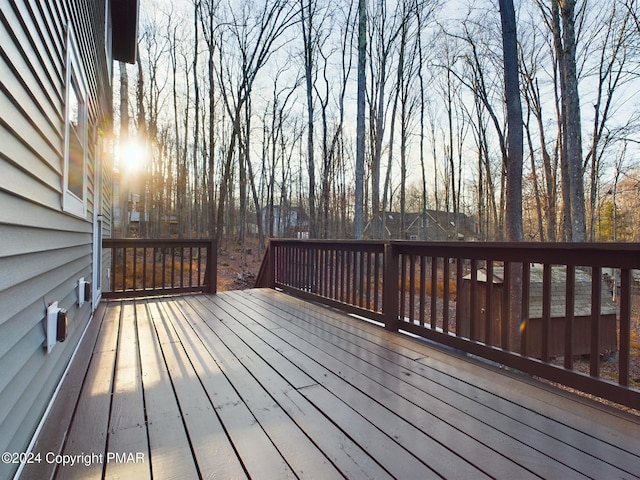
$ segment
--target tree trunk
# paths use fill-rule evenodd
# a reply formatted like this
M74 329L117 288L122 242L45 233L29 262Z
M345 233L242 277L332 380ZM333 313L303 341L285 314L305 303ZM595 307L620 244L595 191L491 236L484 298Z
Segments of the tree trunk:
M507 111L507 147L506 210L506 236L508 241L523 241L522 211L522 181L523 159L523 121L520 95L516 28L515 15L513 0L499 0L502 26L505 92Z
M357 114L356 137L356 162L355 173L354 238L359 239L363 238L364 220L363 216L364 208L364 166L365 144L365 110L366 64L366 52L367 48L366 39L366 24L367 20L366 9L366 0L358 0L358 69L357 92Z
M523 241L522 210L522 179L523 157L523 122L519 86L519 78L515 14L513 0L499 0L502 29L505 94L507 106L507 144L508 152L507 156L506 201L506 236L508 241ZM522 264L514 263L511 266L511 275L508 287L511 300L509 316L510 320L509 343L510 350L516 352L520 351L520 342L522 322Z
M126 146L129 140L129 114L128 107L129 103L128 90L128 78L125 64L119 61L120 83L120 136L119 141L121 146ZM124 168L124 159L121 152L119 163L119 177L120 215L120 233L121 237L125 238L129 236L128 206L129 192L129 187L128 180L125 176Z
M138 75L136 96L137 106L137 133L138 141L142 150L142 154L147 155L149 141L147 137L146 119L144 103L144 84L142 66L139 54L139 50L137 50L137 61ZM139 232L142 238L148 238L148 229L147 220L149 200L148 197L149 190L148 183L150 168L150 162L145 156L142 168L138 174L138 192L140 196L140 202L142 206L139 219Z
M194 104L194 125L192 153L193 171L193 215L196 237L201 237L201 231L200 216L199 212L200 206L200 197L198 194L198 183L200 182L199 167L199 151L198 147L200 120L199 116L200 104L198 74L198 45L199 41L198 14L200 3L199 1L194 1L194 52L192 68L193 72Z
M568 168L571 203L571 211L572 241L581 242L586 241L586 222L581 143L581 131L580 104L576 66L575 12L575 0L566 0L561 3L562 30L565 58L564 65L565 91L563 104L565 108L566 130L565 136L566 140L565 149L568 161Z
M301 23L303 35L303 40L305 56L305 76L307 111L307 165L309 180L308 200L309 204L309 235L312 239L317 237L316 220L315 177L314 120L314 90L313 86L314 78L314 32L313 17L314 11L312 7L313 0L301 1Z

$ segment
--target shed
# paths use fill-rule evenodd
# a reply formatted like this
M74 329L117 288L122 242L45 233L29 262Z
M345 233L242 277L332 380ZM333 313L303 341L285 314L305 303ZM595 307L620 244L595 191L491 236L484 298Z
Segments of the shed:
M476 312L472 316L471 307L471 274L466 275L462 281L462 286L458 299L462 311L461 322L458 327L461 335L471 337L471 320L474 322L474 339L484 341L485 337L487 298L487 273L485 267L477 270L477 292ZM575 292L573 350L574 355L583 355L590 354L591 327L591 300L592 278L589 272L576 269L575 278ZM529 310L529 318L525 320L523 332L526 336L527 355L534 357L542 357L543 265L533 264L530 267ZM564 352L566 301L566 267L553 266L551 270L551 297L550 308L551 312L550 335L551 340L548 346L549 356L562 356ZM601 298L600 337L600 353L617 351L616 313L617 307L604 283ZM493 272L491 335L490 343L497 346L500 342L501 334L502 303L504 292L504 275L502 267L495 266Z

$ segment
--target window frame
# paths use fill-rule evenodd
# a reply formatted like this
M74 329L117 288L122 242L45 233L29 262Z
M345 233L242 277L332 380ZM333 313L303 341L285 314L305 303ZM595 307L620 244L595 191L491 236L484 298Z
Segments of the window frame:
M111 0L105 0L105 36L104 40L105 54L105 58L108 75L108 80L110 85L112 84L113 66L112 40L113 36L112 19L111 13L112 11L111 4Z
M64 157L63 180L63 211L70 214L86 219L87 213L88 171L88 101L87 84L82 68L76 40L71 23L67 30L64 118ZM70 177L72 168L71 161L71 136L76 134L82 151L81 196L79 196L70 189ZM71 93L73 89L77 102L77 114L78 126L72 131L72 124Z

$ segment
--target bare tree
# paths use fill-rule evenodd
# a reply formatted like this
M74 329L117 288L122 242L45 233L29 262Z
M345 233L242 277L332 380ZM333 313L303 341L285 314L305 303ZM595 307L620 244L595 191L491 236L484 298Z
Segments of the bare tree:
M619 108L616 104L616 97L621 96L620 91L625 85L637 77L637 65L632 65L634 47L632 41L636 37L635 26L631 20L631 10L619 7L614 1L612 8L605 8L609 5L603 5L600 9L603 28L595 30L601 34L589 44L598 42L598 61L594 68L595 72L596 91L593 106L594 110L590 143L584 159L584 167L590 171L589 186L590 239L595 241L595 219L597 211L598 191L603 159L610 146L618 140L615 129L611 127L611 120Z
M367 6L365 0L358 0L358 43L357 96L356 155L355 178L355 202L354 235L357 240L363 237L364 221L364 175L365 141L365 110L366 76L367 34L366 30L367 22Z
M137 84L136 88L137 130L137 140L142 151L141 154L146 154L148 149L147 126L144 99L144 79L139 48L136 52L137 56ZM140 202L142 206L139 219L139 232L142 238L147 238L148 234L147 207L149 200L148 177L150 166L147 161L143 161L143 166L140 172L137 172L139 176L137 180L138 184L138 191L140 195Z
M140 56L137 62L138 70L138 107L139 117L144 118L143 123L139 120L145 127L145 135L139 135L145 138L147 157L147 174L145 187L144 217L148 216L147 233L150 238L159 238L162 234L162 217L167 209L165 202L170 200L172 194L165 191L167 180L167 176L163 173L166 166L165 150L167 145L167 131L162 124L166 121L163 114L167 94L166 89L168 78L164 73L166 69L166 59L168 38L162 34L162 20L158 19L156 15L148 15L141 26L138 52Z
M188 165L188 155L190 119L190 105L188 101L190 94L190 84L188 80L193 66L189 57L193 53L190 49L183 36L183 32L180 28L180 22L173 13L169 13L167 26L168 50L170 58L170 69L172 88L173 126L175 157L175 207L177 215L177 232L179 239L190 234L190 218L191 208L187 201L188 195L189 174ZM184 96L180 95L178 85L182 81L186 89Z
M309 233L312 238L317 237L316 222L315 171L314 126L314 87L316 75L316 66L317 50L320 48L319 44L318 27L314 21L317 11L317 1L311 0L300 0L300 7L303 44L307 111L307 158L309 181L309 191L308 195L309 209Z
M416 28L415 22L418 5L412 1L410 6L406 0L402 4L403 12L403 19L400 38L397 78L400 106L400 226L401 233L406 231L406 200L409 153L409 143L412 132L412 120L418 104L418 99L414 92L416 76L419 65L415 63L418 43L416 39L420 34L420 30Z
M219 2L215 0L202 0L200 7L200 15L203 37L207 46L207 58L208 116L205 153L206 177L207 184L203 191L203 195L206 200L206 209L204 206L207 232L210 236L216 223L215 195L214 180L215 176L216 138L216 95L217 89L215 63L217 48L217 38L216 31L218 27L216 16L218 11Z
M459 211L461 202L462 160L462 147L468 128L468 117L464 94L460 89L464 85L473 93L473 80L469 77L480 70L473 67L472 57L465 54L460 44L461 40L475 46L466 26L465 27L467 37L448 32L443 29L443 39L440 45L441 49L437 58L437 66L440 71L436 81L446 120L440 122L442 135L441 145L443 150L442 175L437 180L444 188L444 199L439 195L440 207L455 212ZM462 25L466 25L467 18ZM476 54L475 59L479 60Z
M474 27L472 23L468 21L462 22L463 34L459 35L448 33L451 37L464 41L468 49L462 57L463 62L458 66L451 63L446 69L460 84L465 86L475 99L475 109L484 109L496 135L496 142L500 152L501 163L498 213L496 230L502 238L505 234L504 227L506 200L506 185L508 158L508 148L503 119L501 115L504 103L504 92L499 88L500 82L496 80L504 68L494 56L486 53L492 49L482 37L485 33L486 27ZM450 118L449 146L452 151L447 154L451 170L456 170L453 160L453 120ZM477 141L484 142L482 148L489 144L485 140L486 131L481 127L475 132ZM452 179L452 189L456 190L453 195L453 204L456 209L459 204L460 193ZM447 102L449 111L453 113L453 94L447 93ZM461 111L469 111L464 106L465 100L459 97L459 102L462 106ZM458 132L463 132L465 127L464 124L458 127ZM459 163L457 170L460 176L462 167ZM458 121L463 120L464 116L456 115ZM486 179L491 180L493 175L485 175ZM475 115L478 120L483 119L482 115ZM486 169L490 169L490 164L487 159ZM461 141L458 142L458 151L460 152ZM487 191L499 189L492 186ZM466 118L474 118L468 114ZM452 82L450 77L448 83Z
M582 162L582 138L576 55L576 0L550 0L550 6L545 5L541 0L536 0L546 24L552 34L559 85L560 97L559 125L561 133L561 175L563 203L563 234L566 241L586 241L586 225L584 183L584 172Z
M336 237L338 229L337 213L341 211L344 215L345 206L343 202L332 200L331 182L334 184L334 195L344 196L344 192L340 195L336 190L345 189L345 169L343 164L341 169L340 164L344 162L344 139L345 105L347 92L352 66L352 56L349 51L356 33L355 12L352 4L349 4L343 18L344 35L341 39L339 47L341 58L340 79L331 85L328 79L328 72L332 67L326 57L323 58L324 95L318 92L318 96L322 97L323 139L322 197L323 233L324 238ZM327 118L327 107L330 97L335 94L337 106L337 117L334 121L333 131L329 131L329 122ZM336 203L335 208L332 208L332 203ZM331 219L331 212L335 213ZM338 89L337 93L332 90Z
M508 241L523 241L522 210L522 181L523 159L523 122L520 95L519 81L516 22L513 0L499 0L502 30L505 98L507 110L507 147L508 151L506 166L507 171L506 190L506 236ZM508 287L510 299L510 350L519 351L522 314L522 265L511 265L512 273Z
M506 189L506 236L508 241L523 241L522 212L522 181L523 159L523 122L519 83L518 56L518 46L514 5L512 0L499 0L502 29L505 94L507 110L507 157L506 168L507 172Z
M384 210L385 197L382 206L380 200L380 176L387 108L389 103L386 97L386 89L396 41L401 32L402 24L402 19L399 13L401 7L397 2L393 13L389 14L385 0L379 0L376 4L372 16L371 29L368 36L371 48L369 69L371 73L370 77L369 108L370 136L372 144L371 161L371 177L372 233L374 238L381 238L383 231L382 223L385 219L381 214L381 205ZM384 188L383 195L388 190Z
M576 14L575 9L577 0L565 0L560 2L560 18L562 25L562 42L560 47L561 85L564 126L563 144L563 162L569 166L564 172L569 176L562 181L569 183L569 195L563 200L571 205L571 236L569 240L579 242L586 241L586 223L582 157L582 141L580 109L580 100L578 92L578 81L576 67L576 37L575 28ZM551 0L554 5L556 0Z
M419 111L420 137L419 150L422 186L421 207L421 240L427 240L427 225L428 221L427 212L427 179L425 153L425 137L426 95L425 80L424 76L425 54L423 46L423 16L418 8L417 15L417 26L418 30L416 47L418 55L418 67L417 72L419 84Z
M235 11L229 9L229 18L224 24L226 28L220 28L221 38L219 52L220 67L218 74L223 102L232 124L230 138L227 145L221 175L216 220L215 239L221 241L225 226L224 215L227 197L232 176L233 161L236 156L236 148L242 134L242 121L246 103L249 99L258 73L279 45L278 42L290 26L297 22L298 12L289 2L283 0L266 1L254 14L252 10L256 6L248 2L244 5L239 17ZM234 57L231 51L224 51L223 45L230 47L240 53L236 74L228 62L234 61Z
M265 184L265 211L258 220L260 224L264 222L267 236L273 237L275 232L274 225L276 220L281 221L283 209L289 208L288 196L290 172L287 167L289 163L286 159L289 155L287 148L292 148L287 142L294 144L298 142L297 134L287 140L287 124L290 120L291 112L291 106L298 84L290 85L285 81L283 87L281 79L289 73L287 68L282 68L277 70L272 80L273 88L270 100L265 109L263 117L263 158L267 160L262 162L263 180ZM280 168L281 174L279 193L277 191L277 173ZM278 214L276 218L276 204L278 208ZM276 200L276 193L280 194Z
M540 58L544 56L546 45L537 46L538 30L532 19L530 33L529 51L521 53L520 67L521 71L523 96L527 106L527 120L525 124L530 149L532 173L536 182L536 207L539 211L539 222L545 222L540 228L540 240L555 241L557 233L557 189L558 153L557 148L550 149L547 143L547 134L543 112L543 96L540 88L539 71L544 68L541 64ZM544 196L538 189L538 181L540 177L537 173L537 167L534 155L534 137L531 116L535 119L538 142L538 148L542 163L543 190ZM553 46L551 46L551 55L553 56Z
M192 154L192 163L193 189L192 202L194 225L197 238L202 235L202 227L200 211L201 206L200 203L201 198L198 192L201 183L199 165L200 151L198 142L200 133L200 91L198 65L199 41L200 34L199 30L200 18L201 0L193 0L193 16L194 38L193 42L195 46L193 53L192 71L193 77L194 103L194 112L193 116L194 120Z

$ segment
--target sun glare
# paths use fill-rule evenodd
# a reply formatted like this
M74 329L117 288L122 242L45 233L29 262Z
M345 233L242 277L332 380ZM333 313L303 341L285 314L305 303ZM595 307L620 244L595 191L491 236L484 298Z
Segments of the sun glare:
M144 147L140 144L134 141L130 141L122 148L122 154L120 158L120 162L121 170L126 172L133 173L142 171L145 166L145 154Z

